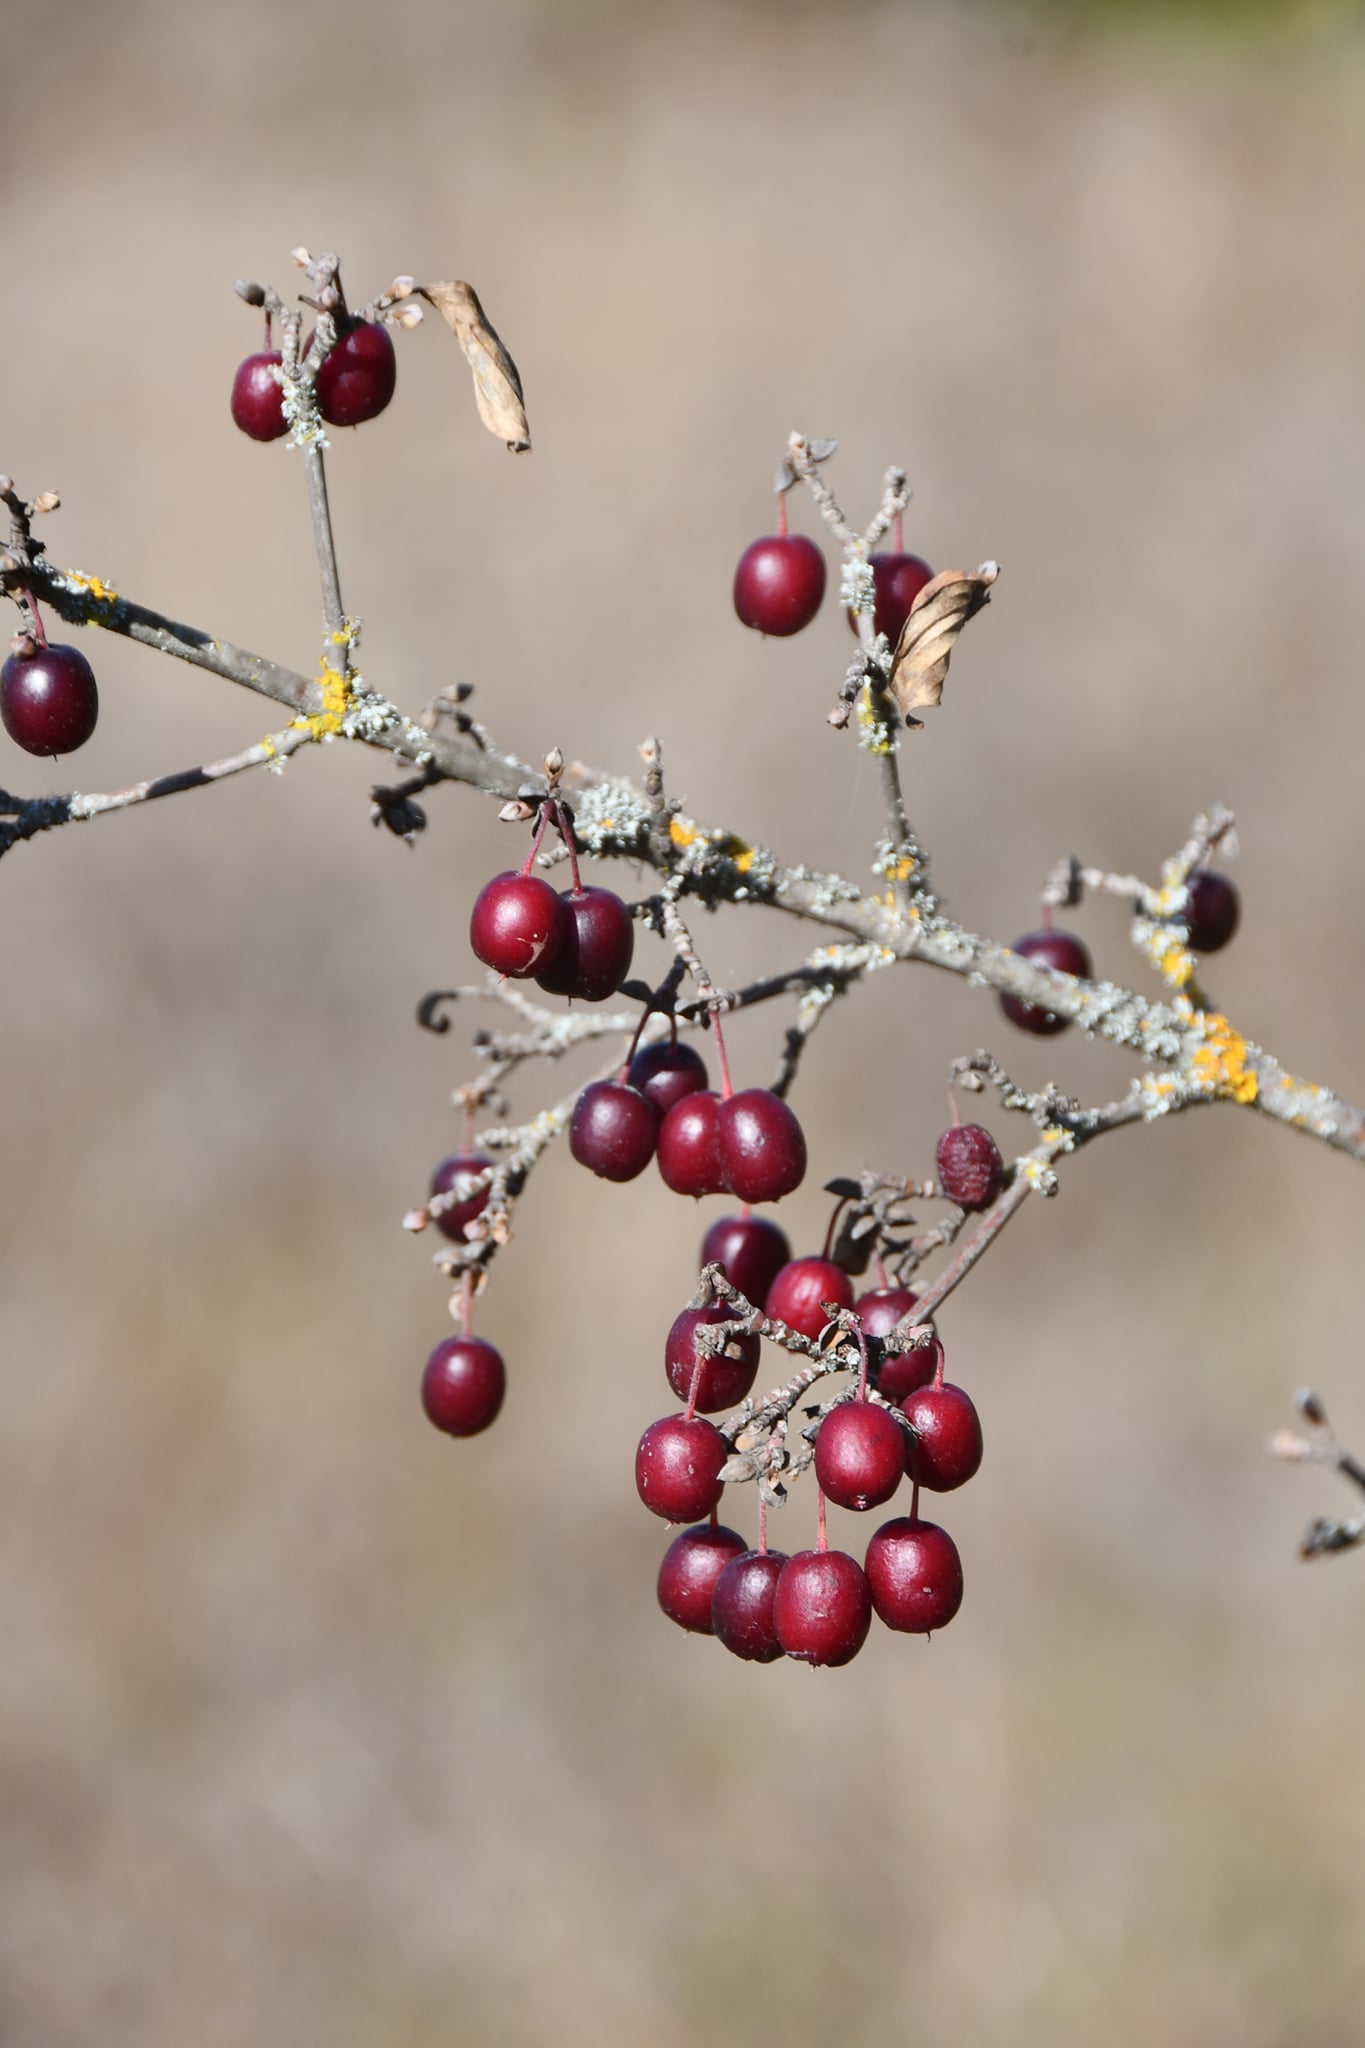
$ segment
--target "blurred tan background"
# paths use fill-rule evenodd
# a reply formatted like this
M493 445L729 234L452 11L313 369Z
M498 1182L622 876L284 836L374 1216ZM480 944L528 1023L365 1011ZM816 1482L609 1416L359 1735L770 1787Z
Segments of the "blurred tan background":
M1333 1477L1272 1467L1262 1445L1306 1379L1364 1443L1356 1290L1365 1183L1346 1161L1230 1110L1116 1138L1076 1163L1056 1204L1024 1215L944 1320L951 1369L977 1396L988 1436L981 1479L943 1507L969 1575L963 1614L930 1648L878 1631L846 1672L747 1668L659 1617L652 1582L666 1536L633 1496L635 1437L667 1405L661 1339L689 1291L703 1222L652 1178L618 1193L551 1158L479 1317L510 1362L504 1417L476 1443L438 1439L417 1408L420 1364L447 1327L443 1287L397 1221L458 1134L447 1091L474 1069L466 1038L414 1030L420 992L468 974L467 904L510 846L486 802L440 791L416 854L365 822L374 758L336 749L16 851L4 864L0 1552L0 2037L8 2048L601 2048L749 2042L971 2048L1354 2044L1365 1986L1364 1561L1300 1566L1300 1526L1350 1503ZM297 461L232 431L228 383L259 332L232 279L291 281L290 246L339 247L357 300L401 271L472 279L524 370L536 452L514 463L478 428L458 352L435 323L401 340L399 394L381 425L338 437L332 476L347 602L366 617L365 672L410 709L458 677L504 744L631 768L649 730L695 812L861 877L877 827L871 764L823 723L851 644L833 608L789 644L744 634L729 609L734 559L770 522L769 478L790 428L841 437L830 478L863 518L892 459L915 481L906 539L942 566L999 557L1002 578L907 766L913 813L953 913L1006 939L1033 923L1037 883L1061 852L1150 873L1215 797L1239 812L1244 931L1209 979L1240 1025L1300 1071L1365 1096L1360 840L1364 47L1355 9L1079 12L979 6L294 5L56 5L8 30L3 463L26 489L61 487L51 552L178 616L310 669L318 609ZM1012 1037L982 994L921 972L882 977L815 1039L798 1093L816 1171L928 1170L950 1057L980 1044L1094 1098L1122 1091L1130 1063L1083 1045ZM102 723L72 772L99 789L243 747L275 722L266 705L128 645L95 641ZM802 954L811 936L732 913L700 934L718 979ZM1101 966L1138 975L1116 905L1083 915ZM781 1017L735 1029L745 1079L772 1071ZM824 1229L813 1190L782 1215L802 1250ZM34 793L52 778L7 746L0 782ZM788 1549L812 1540L808 1492L774 1532Z

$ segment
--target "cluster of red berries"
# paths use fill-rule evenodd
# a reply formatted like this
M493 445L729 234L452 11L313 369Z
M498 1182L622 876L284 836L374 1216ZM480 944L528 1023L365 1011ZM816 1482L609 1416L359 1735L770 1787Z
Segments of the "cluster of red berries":
M743 624L767 636L787 637L801 630L814 619L824 598L827 564L819 547L807 537L787 532L785 497L779 497L779 533L755 540L745 550L736 569L733 590L735 611ZM884 634L893 648L916 597L935 573L926 561L898 545L895 551L874 554L868 559L874 581L874 632ZM856 615L849 613L850 624L857 630Z
M908 1352L885 1352L876 1366L874 1401L866 1368L855 1393L826 1410L815 1437L814 1468L822 1499L819 1547L791 1555L751 1546L716 1518L730 1445L704 1413L734 1406L750 1392L756 1374L761 1340L740 1329L716 1352L697 1343L698 1328L740 1320L733 1307L717 1304L681 1312L665 1343L665 1374L687 1409L650 1425L639 1442L634 1472L644 1505L667 1521L692 1523L673 1539L660 1566L657 1597L664 1612L684 1630L717 1636L737 1657L764 1663L786 1655L817 1665L843 1665L863 1646L874 1613L894 1631L927 1634L951 1621L963 1597L960 1557L949 1533L918 1514L918 1490L949 1492L974 1476L982 1456L981 1427L969 1395L943 1378L944 1350L937 1338ZM864 1344L888 1334L916 1304L912 1290L886 1287L870 1290L855 1302L849 1275L825 1256L790 1260L784 1235L765 1219L726 1217L711 1227L702 1248L703 1265L715 1262L763 1313L815 1337L833 1308L853 1308ZM824 1500L860 1513L888 1502L908 1472L916 1490L910 1515L883 1523L868 1542L864 1564L824 1540Z
M318 369L315 388L321 417L333 426L354 426L378 416L389 404L396 385L396 351L385 324L350 315L338 325L337 340ZM231 415L238 428L254 440L269 442L288 432L278 371L282 363L281 351L271 347L267 318L267 348L244 359L235 373L230 396ZM311 335L301 351L305 357L311 344Z
M761 1086L721 1095L709 1088L706 1065L691 1046L666 1041L638 1050L617 1079L592 1083L580 1095L571 1120L569 1138L573 1157L602 1177L619 1181L633 1179L655 1157L663 1180L673 1191L693 1197L729 1192L744 1202L776 1201L794 1190L804 1178L808 1154L801 1124L783 1099Z

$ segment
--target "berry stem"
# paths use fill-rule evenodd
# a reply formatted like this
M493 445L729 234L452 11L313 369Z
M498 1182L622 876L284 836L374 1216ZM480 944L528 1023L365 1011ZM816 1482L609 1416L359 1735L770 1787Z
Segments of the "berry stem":
M778 492L778 536L784 539L788 537L789 528L786 496L785 492Z
M858 1400L865 1401L867 1397L867 1384L869 1365L869 1357L866 1336L860 1323L856 1331L861 1363L857 1394Z
M752 1206L749 1202L745 1201L740 1203L739 1213L742 1220L746 1222L750 1220L752 1213Z
M759 1497L758 1518L758 1547L760 1554L766 1555L768 1551L767 1524L767 1503L760 1491Z
M710 1016L710 1023L715 1039L722 1080L722 1100L728 1100L733 1092L729 1066L720 1019L719 1011L711 1011Z
M529 850L520 873L523 878L530 875L535 860L538 854L550 821L550 805L546 802L542 807L536 830Z
M829 1261L836 1224L848 1198L840 1197L833 1210L826 1231L821 1256Z
M577 855L572 829L559 802L555 800L553 807L555 822L568 853L571 872L573 893L577 895L583 893Z
M26 586L20 586L17 593L19 597L34 639L39 649L47 649L48 642L42 618L36 598L31 590Z
M704 1362L704 1358L694 1338L693 1345L696 1361L689 1385L689 1395L684 1419L690 1423L694 1418Z
M817 1488L817 1516L818 1520L817 1535L817 1550L824 1553L828 1548L826 1498L823 1490Z
M904 553L903 526L903 516L901 511L897 510L893 516L893 539L895 552Z
M911 1511L909 1519L913 1522L919 1521L920 1484L917 1477L912 1483Z
M461 1333L467 1341L472 1334L472 1308L474 1273L472 1268L467 1268L463 1277L461 1308Z

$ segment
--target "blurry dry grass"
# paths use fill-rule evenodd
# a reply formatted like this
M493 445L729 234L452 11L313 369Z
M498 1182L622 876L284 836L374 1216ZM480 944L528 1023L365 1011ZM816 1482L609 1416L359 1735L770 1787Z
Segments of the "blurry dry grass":
M411 1028L415 995L462 970L469 895L506 849L488 806L449 792L412 857L364 823L371 763L333 751L266 778L60 836L5 861L0 1614L0 2036L8 2048L409 2048L750 2041L1009 2048L1356 2042L1365 1983L1359 1564L1300 1568L1293 1541L1331 1482L1269 1467L1260 1445L1306 1377L1362 1437L1354 1289L1363 1189L1348 1165L1244 1118L1206 1117L1098 1147L953 1308L949 1352L987 1417L987 1467L950 1514L970 1575L964 1615L930 1650L881 1637L841 1676L743 1668L654 1615L659 1530L632 1498L633 1439L663 1402L660 1333L688 1290L699 1220L652 1185L623 1200L550 1163L483 1316L513 1374L504 1423L475 1446L438 1442L416 1412L415 1377L444 1320L441 1291L395 1222L455 1132L442 1100L468 1061ZM870 766L821 723L848 649L833 616L787 646L740 633L727 587L789 427L841 436L836 480L855 509L895 458L917 483L909 538L941 563L1000 557L1002 584L912 761L913 808L955 912L1007 936L1059 851L1149 869L1214 796L1239 810L1245 928L1215 982L1238 1021L1292 1063L1361 1096L1361 647L1362 48L1342 31L1276 49L1084 34L1023 11L914 3L849 9L236 5L194 13L149 0L110 13L53 5L8 35L4 466L65 493L52 550L152 603L308 667L316 609L299 481L289 456L232 434L225 393L256 328L229 291L238 273L287 280L290 245L340 246L359 296L398 270L473 278L525 372L537 452L513 463L479 432L448 336L410 336L391 418L339 447L333 473L349 602L367 615L366 671L408 705L465 676L502 740L625 765L649 728L696 808L815 861L866 861ZM814 1045L801 1096L821 1172L927 1161L951 1054L989 1040L1027 1077L1113 1090L1115 1062L1081 1045L1007 1046L981 997L921 974L887 977ZM266 729L264 707L124 646L98 647L104 719L78 770L91 788L235 748ZM743 918L704 933L716 974L794 949ZM1101 961L1126 972L1121 919L1087 918ZM740 1033L744 1071L768 1071L774 1020ZM618 1337L573 1334L611 1294ZM795 1203L796 1235L820 1230L816 1196Z

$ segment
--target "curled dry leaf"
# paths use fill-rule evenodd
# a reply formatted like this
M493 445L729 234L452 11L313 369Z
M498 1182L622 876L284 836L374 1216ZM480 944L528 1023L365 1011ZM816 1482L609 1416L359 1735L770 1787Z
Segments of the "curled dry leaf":
M888 686L908 726L916 727L923 723L912 715L915 710L939 704L952 650L964 625L989 601L989 591L998 574L998 564L987 561L975 572L945 571L934 577L918 594L902 628L891 665Z
M514 452L529 451L531 444L520 379L515 364L486 317L474 288L461 281L442 281L414 288L441 314L457 338L473 373L477 406L483 423Z

